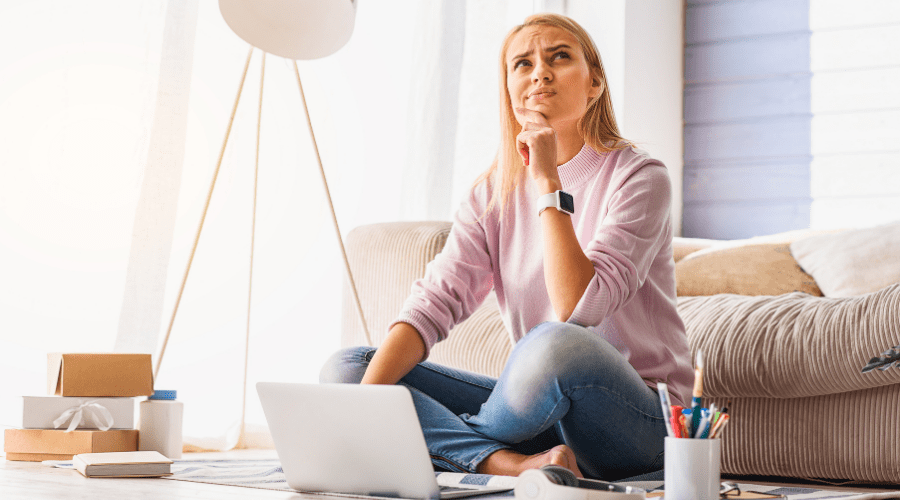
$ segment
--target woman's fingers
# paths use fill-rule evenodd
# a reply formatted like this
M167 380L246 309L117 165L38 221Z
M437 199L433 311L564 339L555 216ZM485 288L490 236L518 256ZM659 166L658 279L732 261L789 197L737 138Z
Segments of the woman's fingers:
M515 112L520 116L524 118L526 122L533 122L539 125L546 127L551 127L545 116L541 113L537 111L532 110L525 108L519 107L515 108Z
M518 151L523 160L524 166L531 166L532 162L537 162L535 166L538 170L551 169L555 170L556 162L556 133L542 113L524 108L515 108L516 112L523 124L522 129L516 138ZM532 175L540 175L536 171Z

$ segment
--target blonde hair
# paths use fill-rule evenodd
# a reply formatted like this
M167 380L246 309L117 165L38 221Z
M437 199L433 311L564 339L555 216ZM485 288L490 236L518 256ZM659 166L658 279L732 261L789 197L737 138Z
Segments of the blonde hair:
M523 28L535 26L549 26L559 28L571 34L579 43L586 60L593 83L601 86L600 95L591 99L584 114L578 123L578 130L587 144L600 153L629 147L632 143L621 137L616 121L605 74L599 53L590 35L575 21L565 16L554 14L537 14L527 17L523 23L515 27L508 33L503 43L500 54L500 146L492 165L476 180L475 186L487 181L493 182L490 201L485 210L485 215L499 202L501 207L500 216L502 220L509 197L516 189L522 180L526 171L516 147L516 137L522 128L515 117L507 86L507 53L512 40Z

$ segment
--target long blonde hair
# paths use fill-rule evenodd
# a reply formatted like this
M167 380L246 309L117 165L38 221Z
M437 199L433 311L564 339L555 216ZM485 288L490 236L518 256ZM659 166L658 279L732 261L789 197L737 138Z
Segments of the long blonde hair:
M590 35L575 21L562 15L544 13L530 16L521 25L514 27L507 35L500 51L500 145L497 155L492 164L475 182L475 186L489 180L493 182L490 202L485 211L485 215L499 202L501 207L500 215L502 219L510 195L521 182L526 171L516 147L516 138L521 128L515 116L507 87L507 73L506 58L512 39L524 28L534 26L549 26L559 28L574 36L582 48L594 84L599 84L602 88L599 95L591 99L584 114L578 123L578 130L587 144L600 153L629 147L632 143L621 137L616 121L605 74L599 53Z

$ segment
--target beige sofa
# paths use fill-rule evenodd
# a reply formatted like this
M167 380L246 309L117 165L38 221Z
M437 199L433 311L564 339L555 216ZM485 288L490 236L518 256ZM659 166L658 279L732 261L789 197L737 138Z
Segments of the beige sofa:
M802 231L732 243L676 238L675 255L680 294L678 308L685 323L692 352L702 348L706 362L705 394L720 407L727 407L733 419L723 437L723 474L748 476L771 476L900 484L900 367L862 374L860 370L870 358L900 343L900 282L861 296L836 298L822 297L812 277L802 271L790 254L790 243L815 235ZM408 294L412 282L423 275L427 263L441 250L449 234L450 222L405 222L359 226L347 236L347 248L373 345L379 345ZM512 347L499 315L496 299L490 295L483 306L433 349L429 360L497 377ZM342 346L367 345L349 290L344 296Z

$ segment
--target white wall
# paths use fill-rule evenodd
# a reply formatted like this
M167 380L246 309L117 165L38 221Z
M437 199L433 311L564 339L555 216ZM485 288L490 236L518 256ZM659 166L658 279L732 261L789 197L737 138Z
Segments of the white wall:
M683 164L683 87L684 7L682 2L642 0L571 0L566 2L567 12L587 29L597 45L602 57L619 126L624 137L635 142L652 156L664 162L668 168L673 188L672 212L675 234L681 235L683 204L682 190Z
M673 188L672 211L675 235L681 235L683 194L683 107L684 5L679 1L628 0L626 4L625 21L625 33L624 114L620 123L625 137L638 142L640 146L665 163L669 170Z
M836 0L810 0L811 58L812 81L811 90L812 125L811 146L813 157L811 168L811 228L836 228L875 225L900 218L900 82L900 2L893 0L859 0L851 4Z

